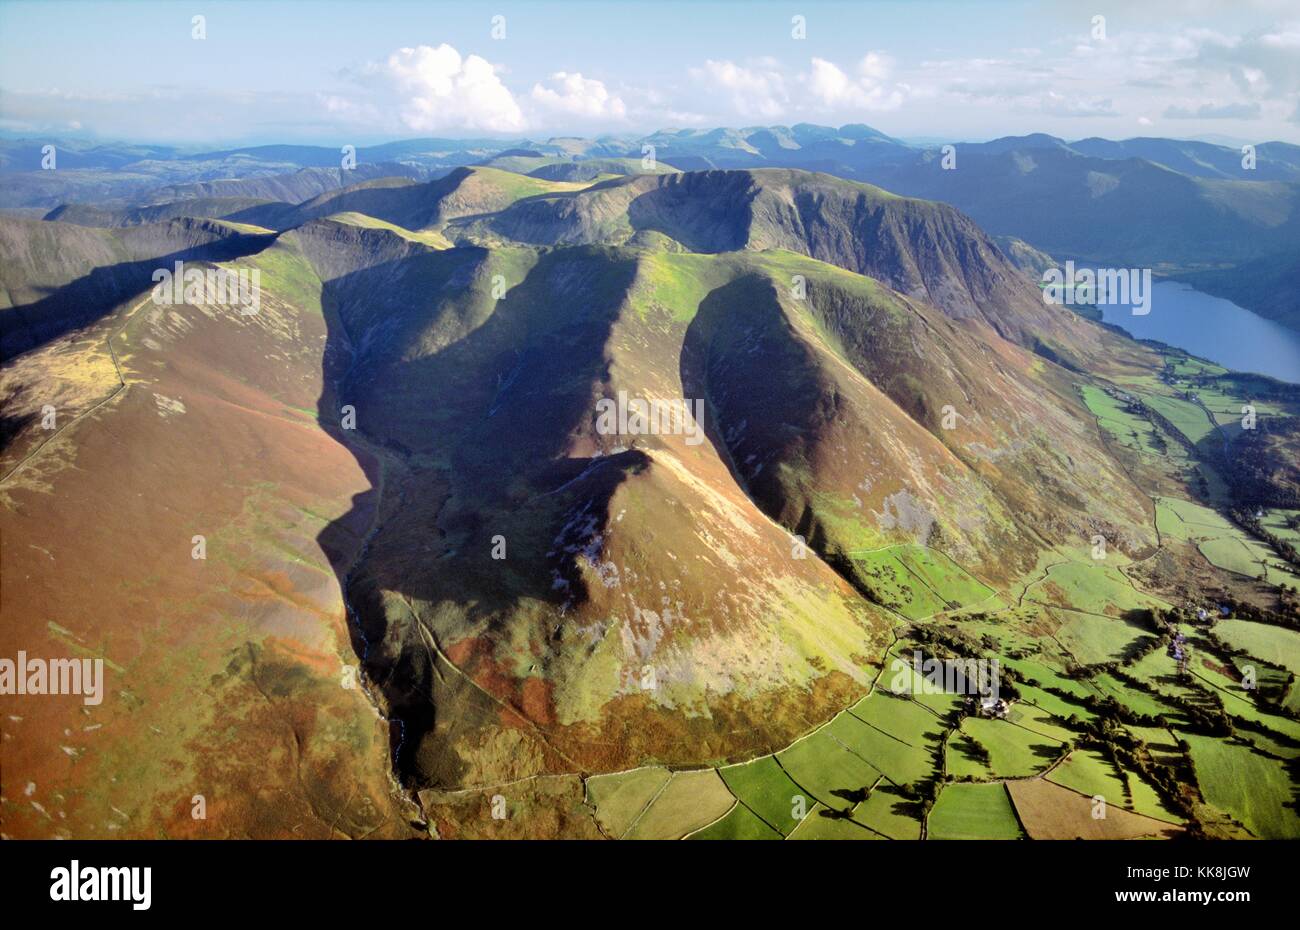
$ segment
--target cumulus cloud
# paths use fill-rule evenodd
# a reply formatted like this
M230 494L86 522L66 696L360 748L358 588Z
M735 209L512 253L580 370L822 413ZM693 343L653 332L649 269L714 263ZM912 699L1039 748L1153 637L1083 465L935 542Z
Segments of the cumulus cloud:
M420 132L482 131L505 134L557 128L575 128L582 124L605 126L626 121L628 109L624 101L601 81L578 72L555 72L547 80L534 82L530 91L508 86L503 78L505 69L476 54L465 54L446 43L437 46L423 45L398 49L381 62L371 62L343 76L351 79L354 91L320 95L320 101L327 112L378 128L399 128Z
M893 110L901 105L908 91L906 85L890 82L894 62L882 53L870 52L848 69L818 56L811 58L806 69L786 67L771 58L741 63L729 60L708 60L700 67L691 69L690 74L705 100L714 102L721 111L711 118L723 123L754 119L777 120L834 113L847 118L857 112Z
M610 93L602 81L583 77L581 73L557 72L550 77L555 87L546 87L539 83L534 85L531 92L531 102L545 113L585 119L623 121L626 116L626 106L621 98Z
M691 69L692 76L708 88L725 95L734 112L745 118L778 118L785 112L789 102L785 79L772 62L763 62L749 68L728 60L720 61L706 60L702 68Z
M1217 71L1226 70L1241 91L1253 97L1281 97L1300 92L1300 22L1248 32L1240 36L1206 35L1200 45L1194 63L1206 70Z
M811 70L805 82L814 100L824 107L833 109L845 107L870 110L888 110L897 108L902 103L903 95L899 88L887 86L885 82L891 71L892 63L886 56L871 52L858 63L856 75L850 75L831 62L814 56L811 62Z
M501 80L496 67L478 55L463 56L453 47L444 43L435 48L427 45L399 49L390 55L379 70L391 83L400 96L399 112L402 123L411 130L423 132L456 129L483 130L494 132L515 132L527 127L524 114L514 96Z

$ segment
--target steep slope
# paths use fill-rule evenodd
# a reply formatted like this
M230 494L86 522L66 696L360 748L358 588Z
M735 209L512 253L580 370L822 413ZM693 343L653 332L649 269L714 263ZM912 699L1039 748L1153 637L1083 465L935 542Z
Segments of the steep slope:
M223 197L213 198L195 197L147 206L127 207L110 207L82 204L65 204L45 214L43 218L48 221L103 228L122 227L157 223L180 218L221 219L269 228L274 228L293 208L292 204L247 197Z
M19 463L6 459L0 478L0 652L99 658L104 662L103 702L85 707L79 697L4 698L4 775L28 787L3 798L6 836L106 838L411 837L415 811L396 790L391 776L389 730L357 682L335 565L356 556L373 516L366 508L374 462L361 463L316 423L317 403L329 395L331 374L323 363L328 334L317 281L304 259L281 247L257 259L265 293L258 314L245 316L208 305L155 306L143 293L112 315L0 368L0 392L57 406L57 430Z
M421 184L394 178L381 179L327 193L302 203L277 220L277 228L287 229L340 212L357 212L412 230L436 228L455 218L496 212L521 199L544 194L581 190L586 184L542 180L488 167L456 168L443 178Z
M590 412L603 391L666 397L680 394L677 344L641 321L628 301L637 273L635 254L586 248L539 255L531 250L411 250L408 260L352 264L345 229L315 222L287 236L319 269L355 357L339 397L355 406L359 431L405 463L389 488L403 501L376 535L352 587L372 672L405 727L401 769L418 784L476 784L550 771L617 769L643 760L743 754L775 745L864 686L890 625L823 561L792 558L788 533L768 519L734 482L716 447L674 435L636 444L596 433ZM643 345L653 338L662 348L636 362L638 374L620 374L609 347L630 338ZM499 303L490 297L494 275L505 277L510 291ZM500 540L505 558L491 557Z
M221 179L161 187L143 196L137 206L159 205L179 200L236 198L297 204L324 193L378 178L404 177L416 180L425 179L426 171L394 162L361 162L351 169L337 168L338 157L336 152L333 166L306 168L293 172L262 177Z
M1300 242L1300 182L1286 181L1208 179L1190 176L1140 158L1117 160L1085 156L1063 147L1018 148L990 153L977 146L957 145L956 170L943 170L936 152L908 164L874 169L865 178L900 193L951 203L967 213L991 234L1016 236L1049 253L1117 265L1184 268L1250 260Z
M1235 267L1178 274L1178 278L1205 292L1226 298L1260 315L1300 330L1300 249L1293 251L1243 263Z
M392 232L318 220L283 237L314 264L350 359L337 396L355 412L357 433L391 459L384 493L395 501L347 586L359 619L357 648L403 731L397 766L415 786L471 786L547 773L618 769L653 759L741 758L783 744L875 673L892 619L881 609L900 606L857 555L898 543L933 547L985 578L1006 580L1032 568L1044 546L1081 544L1099 532L1135 554L1152 545L1149 505L1102 449L1063 372L978 326L974 329L876 282L804 257L775 251L696 255L583 245L544 251L518 247L433 249ZM699 430L628 436L602 431L599 405L622 397L700 401ZM808 283L802 300L788 292L793 273ZM958 421L944 429L949 404Z
M8 357L98 318L114 305L150 285L154 270L173 267L175 261L222 260L260 250L271 241L267 233L216 221L186 218L116 230L90 228L66 223L0 218L0 357Z
M766 168L752 171L714 171L612 180L576 193L537 197L517 204L493 217L452 222L446 235L489 245L502 240L543 245L604 242L640 244L652 231L693 252L782 249L793 251L875 278L904 294L925 300L957 318L982 320L1002 335L1063 361L1100 360L1109 353L1100 346L1104 337L1094 328L1081 326L1072 313L1044 305L1041 295L971 219L943 204L899 197L877 188L824 175Z

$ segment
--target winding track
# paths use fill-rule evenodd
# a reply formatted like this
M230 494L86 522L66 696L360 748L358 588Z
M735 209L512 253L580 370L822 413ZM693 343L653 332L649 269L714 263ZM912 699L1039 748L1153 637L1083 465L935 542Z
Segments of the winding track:
M106 341L119 383L113 391L98 402L53 431L35 447L7 473L0 480L1 487L32 461L52 441L127 390L128 384L124 377L119 359L113 346L113 339L124 331L129 324L133 315L141 306L150 301L150 296L146 296L126 312L121 326L107 334Z

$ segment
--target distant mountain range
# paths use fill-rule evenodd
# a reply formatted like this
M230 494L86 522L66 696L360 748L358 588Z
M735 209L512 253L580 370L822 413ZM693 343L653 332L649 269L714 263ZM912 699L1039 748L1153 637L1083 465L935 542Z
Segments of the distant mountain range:
M602 177L664 171L779 167L821 172L878 186L894 193L951 203L996 237L1019 240L1057 260L1071 258L1109 265L1151 267L1159 274L1196 278L1257 312L1299 327L1300 315L1293 302L1271 300L1257 288L1233 286L1235 267L1249 264L1248 281L1262 269L1291 269L1300 258L1300 146L1271 141L1257 146L1249 169L1240 150L1207 142L1151 138L1066 140L1041 133L944 147L910 145L860 123L837 128L800 124L740 129L664 130L643 137L553 138L546 141L418 139L358 148L355 168L343 171L338 148L281 144L200 153L159 146L58 144L58 170L40 171L42 142L0 140L0 207L25 215L102 226L129 225L182 216L241 217L275 228L294 222L292 210L308 199L374 179L400 177L416 181L436 180L459 166L484 165L548 181L583 182Z
M370 180L293 204L239 208L241 219L121 216L112 228L67 223L89 208L68 206L54 220L0 220L0 263L10 307L0 311L9 347L34 346L7 374L10 470L44 439L37 414L59 366L102 349L93 313L127 302L113 359L133 389L109 415L125 455L148 457L158 440L223 451L266 488L287 488L297 463L253 434L282 409L319 440L353 437L336 426L343 404L359 412L357 469L385 471L383 498L322 529L321 541L356 615L356 650L386 712L402 722L398 774L416 786L474 784L555 772L624 770L649 757L687 765L700 752L694 735L709 732L710 756L744 756L783 745L863 687L890 641L892 595L852 552L888 545L937 545L980 577L1007 583L1034 568L1044 538L1061 545L1102 528L1134 551L1153 542L1144 498L1097 442L1070 372L1140 371L1154 356L1130 341L1044 301L989 236L953 206L897 196L864 183L784 167L620 175L584 182L550 180L489 167L461 167L434 181ZM262 309L256 316L150 305L148 267L235 257L228 267L260 272ZM610 435L593 416L599 402L627 398L699 398L698 443L681 432ZM448 677L434 648L536 718L525 726L485 710L483 694ZM212 499L211 479L188 464L167 494L173 514L199 513ZM651 704L626 676L643 665L663 666L663 686ZM108 493L65 485L108 473L82 468L53 476L63 495ZM506 572L490 554L497 535L510 545ZM790 558L792 533L807 541L812 557ZM959 433L943 428L947 408L966 418ZM197 196L181 204L210 205L227 199ZM259 209L275 229L247 223ZM153 264L134 260L150 240ZM232 519L212 516L214 537ZM355 528L374 522L361 547Z
M12 739L18 782L70 799L66 826L81 835L372 836L687 836L740 809L732 790L786 812L749 831L844 828L914 839L929 834L931 801L957 782L1008 780L1078 797L1055 827L1026 817L1024 833L1049 836L1300 835L1280 747L1298 725L1279 710L1293 679L1250 653L1198 638L1206 678L1181 678L1160 646L1201 602L1296 615L1277 585L1300 580L1289 550L1222 514L1257 513L1281 534L1300 499L1300 387L1215 367L1046 303L1034 278L1063 255L1138 255L1169 269L1195 255L1210 288L1287 282L1254 269L1293 235L1293 179L1238 180L1227 155L1177 143L1159 165L1146 142L1068 145L1049 136L957 147L952 171L941 149L911 148L864 126L803 126L502 145L421 140L360 150L356 169L342 169L328 149L288 146L193 154L154 149L80 151L88 166L0 174L9 196L35 198L0 220L0 526L5 542L3 627L30 650L95 649L131 675L105 697L105 730L90 732L82 705L37 701ZM1173 726L1115 757L1150 817L1120 807L1097 822L1090 797L1033 777L1066 768L1096 738L1151 719ZM998 656L1014 719L949 694L932 708L906 696L894 658ZM1223 734L1260 743L1261 798L1212 793L1227 766L1193 765L1194 746L1238 747ZM1233 657L1270 669L1267 686L1227 717ZM48 836L51 817L34 797L5 815L8 835ZM203 273L193 287L153 289L179 262ZM196 784L222 806L208 824L190 816ZM733 777L754 759L772 778L751 793ZM806 792L834 816L789 814L790 796ZM257 283L252 311L222 286L229 276ZM481 791L510 792L508 820L490 817ZM1245 404L1259 404L1259 431L1239 427ZM116 779L122 759L140 760L138 777ZM1266 149L1277 173L1291 149Z

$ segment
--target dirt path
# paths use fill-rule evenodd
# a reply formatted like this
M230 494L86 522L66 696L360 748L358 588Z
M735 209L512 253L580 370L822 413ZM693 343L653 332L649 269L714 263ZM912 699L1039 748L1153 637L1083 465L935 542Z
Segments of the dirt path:
M121 326L106 335L106 341L119 383L112 392L90 407L53 431L8 472L0 480L1 487L34 460L46 447L52 441L94 413L127 390L128 386L123 374L119 359L113 346L113 339L126 329L136 311L146 303L150 301L150 297L146 297L126 312Z

